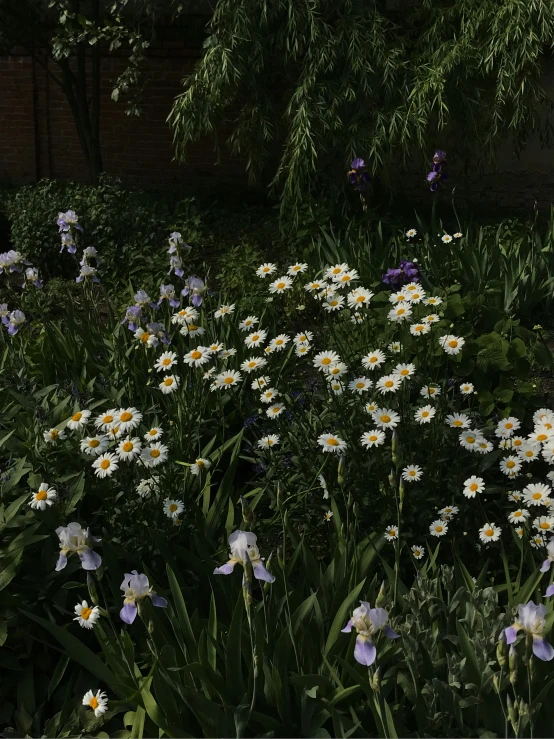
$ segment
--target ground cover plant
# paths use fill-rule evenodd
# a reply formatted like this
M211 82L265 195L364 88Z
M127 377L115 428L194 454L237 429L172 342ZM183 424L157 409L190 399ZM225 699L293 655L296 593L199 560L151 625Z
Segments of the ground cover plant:
M41 273L17 250L0 255L4 296L0 357L1 540L0 603L0 722L5 736L314 736L548 736L553 722L552 625L554 406L533 373L552 364L542 328L523 326L514 311L521 294L509 304L468 290L447 269L464 250L464 229L427 240L416 257L417 228L409 228L385 270L376 273L371 255L350 254L346 245L327 237L301 261L282 261L279 254L243 275L248 290L187 272L192 250L181 233L172 231L154 269L106 291L110 275L75 211L66 209L57 216L61 255L76 276L76 295L66 295L62 312L43 311ZM350 174L353 187L364 187L360 160Z

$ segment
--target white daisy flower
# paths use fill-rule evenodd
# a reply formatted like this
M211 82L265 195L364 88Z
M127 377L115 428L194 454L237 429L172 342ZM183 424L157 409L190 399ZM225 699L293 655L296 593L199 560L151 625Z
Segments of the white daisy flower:
M340 357L336 352L332 351L324 351L319 353L314 357L313 364L315 367L324 371L334 364L340 362Z
M372 417L375 424L381 428L386 429L392 429L396 427L400 421L400 417L399 414L392 410L384 408L372 413Z
M424 335L430 332L431 328L427 322L421 322L419 323L415 323L410 325L410 333L415 336Z
M247 373L250 373L261 369L267 365L267 360L263 358L255 357L251 357L241 363L241 370Z
M121 426L115 423L107 429L106 434L109 440L113 441L119 439L123 434Z
M98 718L102 716L108 709L108 703L107 694L99 689L95 695L90 689L83 698L82 704L91 708L94 712L95 717Z
M453 237L456 238L460 238L464 235L462 233L458 232L457 232L453 234Z
M392 541L396 539L398 539L399 530L397 526L392 525L386 528L384 536L387 541Z
M140 454L142 446L140 439L136 437L134 438L127 437L127 438L119 443L116 452L120 460L125 461L131 461L137 457Z
M197 476L201 474L201 472L207 471L211 468L212 464L210 460L205 458L198 458L192 466L190 470L192 475Z
M498 422L497 427L495 431L495 435L502 438L506 438L511 437L516 430L520 428L521 424L517 418L511 416Z
M519 436L515 436L511 437L511 448L517 451L525 442L526 441L523 437Z
M550 471L546 476L550 481L553 485L554 483L554 471Z
M365 432L361 437L360 441L361 445L368 449L374 446L379 446L385 443L385 434L383 431L376 429L372 429L372 430Z
M281 294L292 287L292 280L289 276L284 276L270 283L269 288L270 293L275 294Z
M334 378L339 378L347 372L348 368L346 364L340 361L328 366L326 373L329 377Z
M345 300L343 296L330 296L327 301L323 302L324 309L328 312L332 312L343 309L344 304Z
M271 263L263 263L256 271L256 275L259 277L264 278L268 275L273 274L277 269L275 264Z
M184 506L182 502L177 500L166 498L163 504L163 510L167 517L173 520L177 520L179 515L184 511Z
M463 493L465 497L470 498L475 498L477 494L483 493L485 486L484 480L480 477L472 476L464 481L464 488Z
M217 319L233 313L235 309L235 303L230 305L224 305L220 306L218 310L214 313L214 317Z
M465 340L461 337L457 337L453 335L447 335L439 338L439 344L447 354L452 355L458 355L465 343Z
M514 529L515 533L517 534L520 539L523 538L524 531L523 527L518 527Z
M57 493L54 488L50 488L47 483L41 483L37 492L31 493L31 500L29 504L32 509L44 511L48 507L54 504L57 498Z
M475 430L469 429L461 434L459 438L460 444L466 449L470 451L475 450L478 445L483 439L481 433Z
M380 410L378 404L373 401L371 401L367 403L366 404L364 408L365 412L371 415L372 414Z
M474 391L474 387L472 383L462 383L459 388L462 395L469 395L473 393Z
M280 443L280 437L275 434L271 434L261 438L256 445L261 449L265 449L264 450L272 448L276 446Z
M43 432L43 437L45 442L49 444L54 444L58 442L67 438L67 436L64 430L59 430L52 428L47 431Z
M318 443L322 448L324 452L338 453L342 453L347 449L347 444L339 437L333 434L326 433L318 436Z
M261 392L260 401L265 404L268 404L275 400L280 394L275 388L267 388Z
M87 425L91 414L91 412L87 410L82 411L78 411L75 413L73 415L67 423L67 427L72 430L82 428Z
M160 439L163 434L163 431L161 427L152 427L145 433L143 437L145 440L154 441Z
M94 625L100 617L100 611L98 606L89 606L87 601L85 600L73 607L76 615L73 620L77 621L81 627L88 629L93 629Z
M423 558L425 554L425 548L422 546L417 545L413 545L411 548L412 554L413 555L415 559L419 560Z
M311 349L311 345L307 343L302 343L304 344L297 344L296 347L295 352L296 356L301 357L309 353Z
M266 415L270 418L275 418L281 414L285 409L284 403L277 403L270 406L266 411Z
M510 450L512 447L512 440L509 438L501 438L498 444L498 448L501 449L506 450Z
M536 411L533 415L533 422L535 425L548 423L553 424L554 422L554 413L551 409L545 408L541 408Z
M435 399L437 397L442 393L440 387L434 386L428 385L430 386L423 386L420 391L420 395L423 397Z
M430 296L423 299L423 303L426 305L436 306L441 305L443 301L441 297L435 296Z
M543 459L549 464L554 464L554 443L550 443L545 445L541 452Z
M526 462L531 462L540 457L541 448L540 444L533 442L528 441L522 444L517 450L517 454L521 461Z
M215 342L206 347L211 353L212 354L219 354L224 351L225 348L223 343L219 342Z
M242 376L240 372L231 370L228 370L216 375L212 389L217 389L226 390L236 386L242 380Z
M404 304L408 299L407 293L404 289L400 291L394 292L389 296L389 302L396 305L399 304Z
M111 476L118 468L118 461L116 455L112 453L106 453L101 455L93 462L92 466L97 476L103 478Z
M530 515L528 509L521 508L511 512L508 516L509 523L516 524L520 524L524 522L528 519Z
M479 537L482 542L486 544L492 542L496 542L500 537L501 531L500 527L498 527L493 523L487 523L479 529Z
M386 361L386 357L384 353L380 350L375 350L370 352L362 358L361 362L364 368L372 370L380 366L384 362Z
M259 319L255 316L249 316L239 323L239 329L243 331L247 331L254 327L255 325L259 323Z
M519 491L511 491L513 492L508 495L509 500L513 501L514 502L518 502L523 499L521 498L523 497L521 492Z
M284 334L281 334L271 340L270 345L273 350L277 351L281 351L285 349L287 344L290 342L290 337Z
M175 352L164 352L158 359L153 367L159 372L165 372L169 370L176 362L177 356Z
M374 382L365 377L360 377L356 378L349 382L348 388L352 391L361 394L365 392L371 388Z
M547 444L551 441L554 436L554 429L544 424L537 424L534 430L528 437L529 441L533 443Z
M236 355L237 351L235 348L229 348L231 349L226 349L221 351L218 355L218 357L222 359L226 359L232 356Z
M376 388L381 394L385 394L390 392L395 393L400 387L402 382L401 378L397 375L392 374L390 375L385 375L377 380L376 384Z
M267 331L260 329L248 335L245 339L245 343L248 348L254 348L260 346L264 343L267 336Z
M393 374L397 375L403 379L407 379L413 376L416 369L414 364L410 363L400 363L396 365L393 371Z
M334 265L326 269L325 276L326 279L333 279L339 276L343 273L349 271L349 266L345 262L341 264Z
M292 277L298 274L304 273L308 269L308 265L305 263L296 263L296 264L289 266L287 270L287 274Z
M194 324L187 324L180 329L180 333L185 336L200 336L206 333L204 328Z
M420 424L430 423L430 422L435 415L437 410L430 405L425 405L417 410L415 414L415 421Z
M448 426L452 428L465 429L469 428L470 424L470 420L468 416L462 413L458 414L452 414L447 416L445 420Z
M534 483L526 486L523 490L524 501L529 505L549 505L551 501L550 497L552 490L549 486L539 483Z
M267 387L270 383L270 378L266 376L262 376L255 379L251 384L251 388L254 390L261 390Z
M416 236L417 232L415 229L409 229L406 233L406 237L411 238L415 236ZM413 551L413 546L412 549Z
M433 313L426 316L425 316L421 319L423 323L425 323L431 326L433 326L431 325L440 321L440 316L437 314Z
M541 532L530 538L530 543L532 547L537 549L542 548L546 546L547 542L545 535Z
M116 419L117 409L113 408L115 409L110 409L104 412L97 417L94 422L95 427L104 431L107 431L112 425Z
M191 323L198 318L199 314L197 310L190 306L186 306L173 315L171 320L173 324L180 324Z
M455 515L459 513L459 507L451 505L450 506L446 506L439 510L438 512L442 520L451 521Z
M159 384L159 388L163 394L170 394L174 392L179 388L180 380L179 376L173 375L169 375Z
M392 342L392 343L388 345L388 349L393 353L400 353L402 348L400 342Z
M160 442L156 442L144 447L141 452L140 458L146 467L154 467L166 461L168 457L168 447Z
M191 366L200 366L210 361L211 354L209 349L204 346L197 346L196 348L190 351L184 355L183 359L185 363Z
M334 515L332 511L327 511L324 515L324 520L328 522L330 521L333 516Z
M142 415L136 408L132 407L118 410L115 415L115 422L119 427L121 432L124 433L132 430L138 426L142 419Z
M308 292L316 292L320 290L324 290L329 287L325 281L315 280L304 285L304 290Z
M476 444L475 451L479 453L486 454L494 450L494 445L490 442L483 439Z
M100 435L96 436L83 438L80 442L80 447L81 451L92 456L97 456L104 453L108 447L109 439L107 435Z
M423 474L422 468L418 465L409 465L402 469L402 479L406 481L411 482L419 481Z
M312 342L313 338L313 333L309 331L301 332L296 335L293 340L296 345L303 344L307 343L308 344Z
M522 462L516 457L511 455L500 461L500 470L506 475L511 476L516 475L520 471L522 467Z
M330 496L328 489L327 484L323 475L321 473L318 477L318 480L320 484L320 486L323 491L323 498L327 500Z
M443 243L450 243L452 240L452 236L448 234L446 234L442 236L442 239Z
M330 388L335 395L340 395L344 393L345 387L341 380L331 377L326 377Z
M136 489L137 494L142 498L148 498L152 492L159 492L159 478L155 476L154 477L141 480L137 486Z
M412 308L408 305L400 304L395 307L389 311L388 316L389 321L398 323L401 322L406 321L411 318L412 314Z
M417 304L421 303L424 298L426 294L424 290L416 283L412 283L406 287L406 297L409 302L413 304Z
M534 519L533 524L534 528L545 533L552 533L554 530L554 516L541 516Z
M152 348L158 346L159 340L157 336L139 327L134 333L134 337L138 339L143 345L148 348Z
M374 293L362 287L358 287L350 292L347 297L347 302L349 307L354 308L360 308L361 306L368 305L371 299L374 295Z
M431 535L438 537L443 536L447 533L448 529L448 523L441 519L435 521L430 525L429 530Z

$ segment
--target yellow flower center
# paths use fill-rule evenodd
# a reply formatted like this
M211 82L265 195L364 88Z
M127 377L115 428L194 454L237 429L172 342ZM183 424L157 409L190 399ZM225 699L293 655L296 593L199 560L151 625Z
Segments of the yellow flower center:
M422 415L423 418L427 418L425 417L429 416L429 412L427 411L423 411L421 415Z
M338 301L336 300L331 300L330 302L329 300L329 305L332 307L336 306L338 303Z
M379 359L375 356L372 356L369 360L370 363L374 363L378 361L376 360Z
M279 282L277 285L277 289L283 289L285 287L286 283L284 282Z
M171 363L171 358L167 357L162 360L162 365L165 366L169 366Z
M435 389L433 388L429 388L429 394L431 395L435 393Z
M198 328L198 326L190 324L188 327L189 332L196 331Z
M326 357L322 359L322 365L327 365L331 364L331 358L327 357Z
M88 607L82 610L80 616L83 620L88 620L91 614L93 609ZM92 705L92 700L96 702L96 698L91 699L91 707Z
M105 459L100 463L100 467L104 470L107 470L110 466L111 463L109 459Z
M486 530L485 533L486 536L490 537L494 535L494 530L489 528L489 529Z
M365 296L361 295L356 297L356 301L357 303L361 303L365 302Z
M268 267L264 267L262 271L266 273L270 271L270 268Z
M72 417L72 421L77 422L82 418L82 413L80 412L76 412Z
M522 444L522 440L518 439L514 439L512 442L512 446L517 447L521 445Z
M89 705L92 709L96 709L97 708L99 704L98 700L94 695L90 700Z
M203 469L205 466L205 464L203 460L199 459L200 460L196 460L196 465L201 469Z
M409 476L413 476L412 477L416 475L416 471L414 470L410 470L409 472Z
M160 450L158 449L152 449L150 452L150 456L153 458L158 458L160 455Z
M392 380L388 380L384 383L385 385L385 387L389 388L394 386L394 382Z
M406 376L409 375L409 370L407 369L402 369L399 374L402 376Z
M151 436L156 436L158 432L157 429L152 429L147 433Z
M172 378L166 378L163 382L166 387L170 387L173 383L174 382Z
M50 433L50 438L53 440L58 440L59 436L59 434L57 430L52 430Z
M259 334L256 334L251 337L251 341L255 341L259 340L260 337Z
M400 308L399 310L398 308L397 315L403 315L405 313L405 309L404 308Z
M227 377L224 379L224 383L229 385L233 383L234 379L233 377Z
M548 438L548 436L547 435L543 433L536 436L537 441L542 442L547 440Z
M509 460L506 464L506 467L509 469L515 468L516 464L513 460Z
M198 351L199 350L195 350L191 352L191 357L193 360L197 360L202 357L202 352Z
M275 343L277 346L278 344L278 346L283 344L284 343L282 339L277 339Z
M476 483L472 483L470 486L470 490L474 492L478 489L478 484Z
M147 332L143 332L141 336L140 335L140 340L143 344L144 343L148 342L149 338L150 338L151 334Z
M129 452L133 450L134 446L132 442L128 441L126 443L125 441L122 448L124 452Z
M122 422L126 422L130 421L133 417L133 416L130 412L124 411L120 416L120 421Z
M449 347L454 348L456 348L458 345L458 341L456 340L452 340L448 342Z
M390 416L385 414L380 417L381 422L385 423L389 423L391 421L391 417Z
M475 441L475 437L469 436L466 438L467 443L473 444ZM508 465L509 467L509 462Z
M334 438L330 438L327 443L332 446L338 446L339 442Z
M550 529L550 524L547 522L542 522L539 527L544 530L546 530Z
M176 504L172 503L169 507L170 512L173 513L177 510L178 506Z
M359 382L356 384L356 388L359 389L363 389L365 387L365 383L363 382Z
M100 445L100 441L97 439L91 439L90 441L89 439L88 446L91 448L96 448Z
M377 440L378 437L375 435L371 435L369 438L369 440L373 442Z
M525 452L525 456L529 458L533 457L534 456L534 452L532 450L528 450Z
M462 426L463 424L463 422L461 420L457 419L453 421L453 426L458 427Z
M542 494L538 492L535 492L532 497L533 497L534 500L540 500L542 496Z
M36 495L36 500L41 501L47 499L47 492L43 490L39 490L39 491Z
M506 423L505 424L505 429L509 430L513 428L513 423L509 422L508 422Z
M437 533L441 533L443 531L443 527L439 525L439 526L436 527L436 531Z

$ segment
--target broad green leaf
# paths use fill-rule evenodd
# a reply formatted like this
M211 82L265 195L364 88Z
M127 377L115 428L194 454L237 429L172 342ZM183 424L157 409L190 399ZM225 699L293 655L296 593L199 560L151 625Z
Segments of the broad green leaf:
M324 649L324 655L328 655L338 638L342 628L344 628L350 616L350 612L360 593L366 581L365 577L349 594L338 610L333 620Z

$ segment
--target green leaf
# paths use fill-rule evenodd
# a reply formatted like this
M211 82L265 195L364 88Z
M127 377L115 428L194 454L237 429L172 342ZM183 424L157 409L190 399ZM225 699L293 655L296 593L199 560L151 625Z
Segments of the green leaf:
M181 592L180 587L173 571L167 564L166 566L168 577L173 599L173 603L182 632L189 655L190 661L198 661L198 647L196 639L193 632L185 602Z
M466 659L466 667L471 680L476 686L481 686L482 674L473 645L470 640L462 624L458 621L456 621L456 627L460 643L461 650Z
M337 641L342 628L346 625L353 605L357 599L366 581L365 577L348 595L339 608L332 623L324 649L324 655L327 656Z

